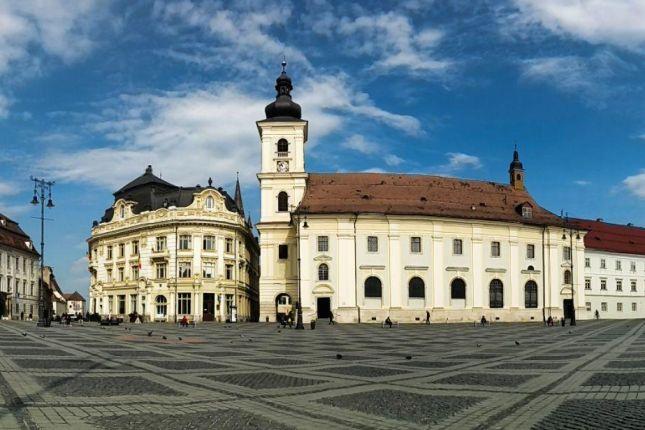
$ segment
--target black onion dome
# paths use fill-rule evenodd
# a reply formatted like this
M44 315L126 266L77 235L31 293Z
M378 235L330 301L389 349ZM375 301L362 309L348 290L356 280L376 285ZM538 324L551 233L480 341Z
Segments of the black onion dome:
M519 159L519 155L517 150L515 150L513 156L513 161L510 163L509 170L515 170L520 169L518 170L523 170L523 166L520 160Z
M266 119L301 119L301 109L300 105L292 101L292 98L290 94L291 90L293 89L291 79L286 73L286 61L282 61L282 71L280 75L276 80L276 100L265 107Z

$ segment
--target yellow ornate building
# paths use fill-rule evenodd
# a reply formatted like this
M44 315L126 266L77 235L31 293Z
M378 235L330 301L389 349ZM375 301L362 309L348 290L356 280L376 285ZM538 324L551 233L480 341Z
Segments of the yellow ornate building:
M206 187L178 187L154 175L149 165L144 174L114 193L114 203L105 213L100 222L94 222L89 240L89 269L91 278L89 310L104 316L126 317L133 312L142 315L146 321L177 321L185 316L196 321L257 320L258 312L259 247L253 234L250 218L245 220L242 199L238 181L233 199L221 188L213 188L210 178Z

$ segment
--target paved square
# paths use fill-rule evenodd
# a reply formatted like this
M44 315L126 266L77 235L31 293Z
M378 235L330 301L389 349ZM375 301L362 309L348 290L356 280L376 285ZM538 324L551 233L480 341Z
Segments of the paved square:
M296 331L267 324L205 324L186 329L160 324L111 327L85 326L38 328L31 323L2 321L0 325L0 429L272 429L408 429L424 427L459 429L516 428L529 429L642 428L645 421L645 323L641 321L581 321L577 327L544 327L539 324L499 324L484 328L468 325L405 325L387 330L375 325L321 325L315 330Z

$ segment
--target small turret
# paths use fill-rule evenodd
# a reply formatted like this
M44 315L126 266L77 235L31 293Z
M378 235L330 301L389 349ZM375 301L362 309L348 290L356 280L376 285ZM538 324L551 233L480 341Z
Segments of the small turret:
M519 158L519 154L516 146L515 148L513 156L513 161L511 162L509 167L510 183L513 188L517 190L525 190L524 179L524 171L523 166Z
M244 215L244 211L243 202L241 194L241 189L239 181L239 171L237 174L235 193L234 196L234 200L239 212L243 217Z

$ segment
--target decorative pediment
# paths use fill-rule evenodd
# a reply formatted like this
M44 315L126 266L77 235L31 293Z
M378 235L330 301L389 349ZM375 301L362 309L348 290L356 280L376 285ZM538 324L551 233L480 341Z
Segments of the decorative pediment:
M572 294L572 286L570 285L566 285L562 287L560 291L560 295L570 298ZM573 293L575 296L575 289Z
M334 289L328 284L319 284L314 287L312 291L312 294L317 295L323 295L334 294Z

